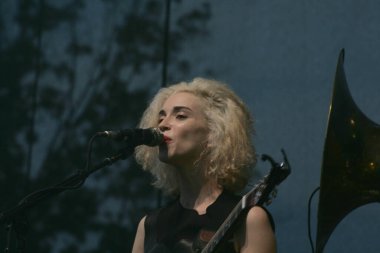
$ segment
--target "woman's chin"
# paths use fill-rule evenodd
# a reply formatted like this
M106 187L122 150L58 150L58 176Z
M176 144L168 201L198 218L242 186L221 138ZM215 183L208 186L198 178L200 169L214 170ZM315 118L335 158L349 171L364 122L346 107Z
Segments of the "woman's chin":
M180 166L178 165L182 163L177 160L179 159L174 159L176 158L172 157L165 155L159 155L159 160L162 162L172 166L175 167Z
M171 160L167 153L162 154L161 152L158 157L160 161L164 163L169 163L170 165L170 160Z

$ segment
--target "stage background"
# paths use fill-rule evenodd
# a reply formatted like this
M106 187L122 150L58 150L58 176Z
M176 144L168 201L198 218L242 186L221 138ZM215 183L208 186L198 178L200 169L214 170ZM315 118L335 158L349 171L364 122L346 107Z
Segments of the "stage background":
M17 1L5 0L0 3L1 16L0 21L0 102L1 117L0 212L10 208L28 193L59 182L85 165L87 142L96 131L135 127L142 112L154 93L165 83L175 83L199 76L217 79L230 85L248 105L255 119L256 135L253 139L259 154L267 154L281 160L280 148L284 148L293 169L292 174L279 188L278 196L269 208L275 219L279 252L311 252L307 234L307 206L310 195L319 184L323 149L336 65L340 49L346 48L345 69L350 91L359 108L375 122L380 122L380 49L380 2L375 0L317 1L286 0L282 1L226 1L172 1L170 8L169 42L164 44L166 1L75 1ZM137 224L145 212L158 207L165 199L150 186L151 178L139 169L131 158L92 175L80 189L70 191L43 202L28 212L29 224L26 245L27 252L130 252ZM361 207L354 211L339 224L326 245L325 252L379 252L380 206L376 203ZM94 163L118 149L118 145L105 140L96 140L93 157ZM318 195L312 202L311 228L315 242ZM256 169L258 179L269 171L267 164L259 162ZM167 77L162 78L164 47L168 48ZM5 231L0 232L0 248L5 244Z

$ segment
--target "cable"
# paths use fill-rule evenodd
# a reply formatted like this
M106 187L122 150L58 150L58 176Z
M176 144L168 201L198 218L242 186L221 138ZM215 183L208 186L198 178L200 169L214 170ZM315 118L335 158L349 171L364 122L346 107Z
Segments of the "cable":
M162 70L162 78L161 87L165 87L167 82L167 72L169 55L169 51L170 31L170 19L171 11L170 13L171 5L171 0L166 0L165 12L164 31L163 53Z
M314 244L312 239L311 230L311 203L313 196L314 198L315 193L319 191L320 189L319 185L313 192L311 195L309 199L308 206L308 233L309 241L311 246L312 252L313 253L315 252L314 248Z
M169 50L170 32L170 19L171 11L170 13L171 7L171 0L166 0L165 11L164 32L163 52L162 71L162 78L161 87L165 87L167 82L167 74L169 54ZM157 195L157 207L161 207L162 203L162 194L161 190L158 190Z

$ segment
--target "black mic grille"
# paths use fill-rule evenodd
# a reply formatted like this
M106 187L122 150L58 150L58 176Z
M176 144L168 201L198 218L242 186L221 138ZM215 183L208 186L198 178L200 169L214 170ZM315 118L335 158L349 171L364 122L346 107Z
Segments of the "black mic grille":
M152 146L156 146L164 142L163 134L156 128L148 128L146 129L128 129L116 131L107 131L101 132L101 135L105 136L118 141L125 141L135 146L142 145Z

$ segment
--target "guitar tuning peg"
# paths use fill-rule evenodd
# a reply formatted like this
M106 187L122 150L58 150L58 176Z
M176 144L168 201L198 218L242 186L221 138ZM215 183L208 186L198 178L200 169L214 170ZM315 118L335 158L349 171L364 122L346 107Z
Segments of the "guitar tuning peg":
M274 198L278 197L277 196L278 191L279 190L275 189L271 192L271 196Z
M267 206L271 204L272 202L272 198L268 198L266 202L265 203Z

